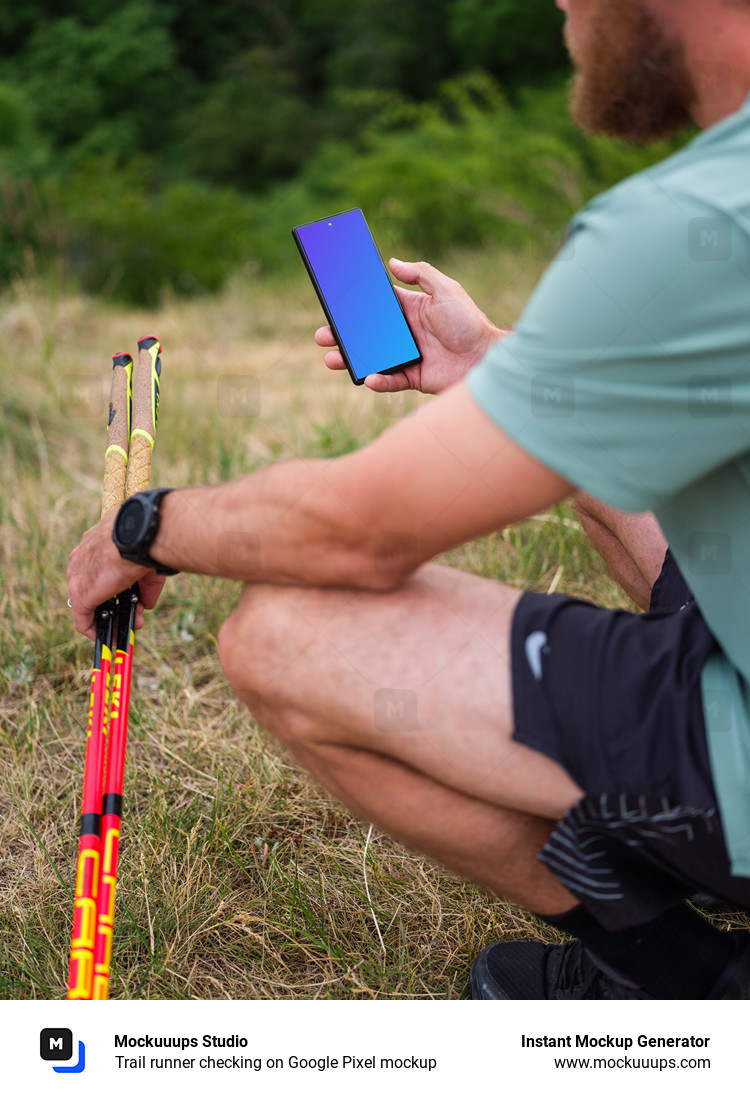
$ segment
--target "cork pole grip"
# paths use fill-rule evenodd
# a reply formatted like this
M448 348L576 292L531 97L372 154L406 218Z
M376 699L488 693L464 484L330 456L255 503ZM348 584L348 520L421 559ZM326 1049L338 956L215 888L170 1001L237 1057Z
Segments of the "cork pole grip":
M131 445L127 481L126 496L129 497L139 492L149 488L152 447L149 441L143 436L138 435L132 438Z
M119 450L107 452L105 459L104 483L101 516L105 516L111 511L118 508L125 499L125 490L127 471L127 459Z
M150 336L139 340L138 366L133 391L133 412L126 491L127 497L149 488L151 460L158 416L159 380L161 369L160 351L162 347L156 337Z
M113 371L110 398L105 457L105 467L102 500L102 517L121 505L125 498L126 477L130 428L131 382L133 361L130 355L123 353L113 357Z

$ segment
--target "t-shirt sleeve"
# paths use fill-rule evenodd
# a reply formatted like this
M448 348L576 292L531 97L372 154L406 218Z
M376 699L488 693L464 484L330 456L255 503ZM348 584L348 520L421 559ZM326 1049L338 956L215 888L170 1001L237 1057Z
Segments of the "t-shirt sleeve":
M662 180L640 176L599 198L574 219L565 246L547 270L511 336L496 344L468 377L469 390L486 413L523 448L567 480L613 506L630 511L648 510L750 448L750 241L741 223L729 211L718 209L698 195L669 188Z

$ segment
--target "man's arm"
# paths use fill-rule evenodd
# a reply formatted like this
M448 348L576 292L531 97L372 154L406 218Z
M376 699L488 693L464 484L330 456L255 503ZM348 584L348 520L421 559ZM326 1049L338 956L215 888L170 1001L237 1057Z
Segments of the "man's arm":
M604 561L610 573L634 603L645 611L650 605L652 586L661 572L667 548L667 541L653 512L629 513L615 509L580 490L572 498L580 521L593 545Z
M150 551L155 560L178 570L258 582L343 586L385 591L395 587L421 564L445 550L533 514L568 495L571 485L525 452L486 416L462 382L384 433L373 444L338 459L282 462L222 486L176 490L163 500L161 529ZM93 637L93 610L100 602L146 574L146 570L121 560L111 540L112 519L91 528L70 558L69 585L75 628Z

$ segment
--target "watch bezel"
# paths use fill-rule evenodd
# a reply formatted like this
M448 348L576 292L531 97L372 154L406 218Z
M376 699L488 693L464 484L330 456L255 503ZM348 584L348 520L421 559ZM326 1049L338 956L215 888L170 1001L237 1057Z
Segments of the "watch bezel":
M152 521L152 511L138 494L123 502L118 512L113 531L113 538L120 552L136 553L143 542L147 539ZM141 515L141 520L135 538L125 538L123 529L126 513L133 511L134 507L139 507Z

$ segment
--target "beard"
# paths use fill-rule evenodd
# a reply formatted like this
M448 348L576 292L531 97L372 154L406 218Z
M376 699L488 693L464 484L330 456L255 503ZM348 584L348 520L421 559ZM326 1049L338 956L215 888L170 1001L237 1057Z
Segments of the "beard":
M576 69L570 102L570 113L577 124L587 135L605 134L641 145L672 135L691 122L690 109L696 98L694 84L688 69L683 45L635 0L594 0L584 40L579 42L573 40L566 25L566 44Z

